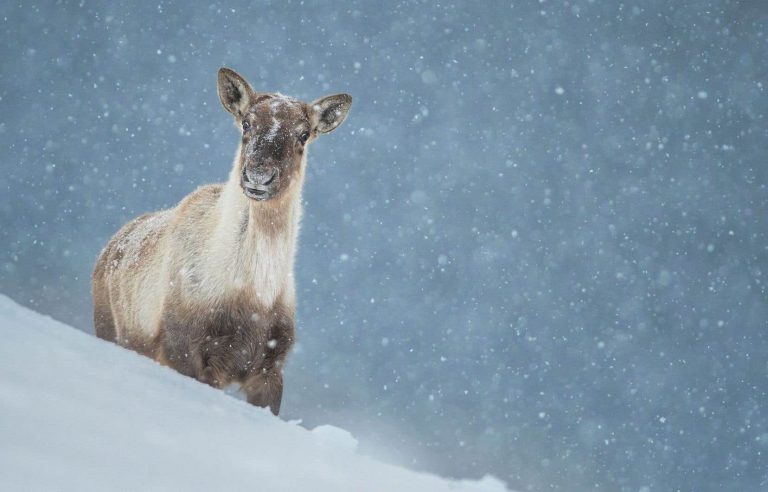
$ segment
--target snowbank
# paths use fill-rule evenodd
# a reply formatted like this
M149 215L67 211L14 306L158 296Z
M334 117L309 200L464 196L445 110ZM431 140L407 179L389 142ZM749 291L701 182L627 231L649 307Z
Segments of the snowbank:
M0 474L3 490L140 490L144 491L179 490L348 491L467 491L498 492L506 490L503 484L490 476L478 481L453 481L381 463L355 453L356 440L346 431L327 425L308 431L165 368L152 361L19 306L6 297L0 296Z

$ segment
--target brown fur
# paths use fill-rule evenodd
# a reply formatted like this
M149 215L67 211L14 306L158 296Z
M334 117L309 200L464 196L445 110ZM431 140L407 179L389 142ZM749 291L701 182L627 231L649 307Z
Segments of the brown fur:
M257 94L242 77L227 68L219 71L219 93L222 103L245 130L228 183L204 186L187 196L173 209L146 214L128 223L115 234L98 258L93 274L94 321L96 334L152 358L180 372L217 388L239 382L250 403L279 411L283 388L282 365L294 341L295 299L292 266L301 212L301 192L306 162L306 144L320 134L334 130L346 116L351 100L347 95L328 96L309 105L278 94Z

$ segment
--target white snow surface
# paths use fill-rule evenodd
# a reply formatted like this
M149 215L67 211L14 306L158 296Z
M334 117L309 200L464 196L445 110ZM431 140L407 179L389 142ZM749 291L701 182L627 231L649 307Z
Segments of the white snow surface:
M3 490L43 490L74 491L135 490L150 491L183 490L335 491L450 491L505 492L505 484L489 475L478 481L455 481L378 462L356 452L357 441L346 431L332 426L320 426L311 431L272 416L267 410L257 408L159 365L149 359L89 335L27 309L0 294L0 474Z

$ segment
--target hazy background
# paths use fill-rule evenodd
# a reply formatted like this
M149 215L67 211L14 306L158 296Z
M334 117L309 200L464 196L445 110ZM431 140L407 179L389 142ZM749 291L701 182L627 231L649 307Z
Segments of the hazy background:
M343 90L355 98L345 125L311 146L297 273L299 295L298 344L289 360L282 418L343 426L361 438L366 451L415 468L466 478L492 473L522 490L756 490L768 488L768 222L767 156L768 6L765 2L656 0L624 4L606 1L459 2L233 2L0 2L0 293L91 333L89 275L98 251L124 222L143 212L173 205L200 184L225 180L240 137L216 96L216 69L225 64L243 73L257 90L278 91L307 100Z

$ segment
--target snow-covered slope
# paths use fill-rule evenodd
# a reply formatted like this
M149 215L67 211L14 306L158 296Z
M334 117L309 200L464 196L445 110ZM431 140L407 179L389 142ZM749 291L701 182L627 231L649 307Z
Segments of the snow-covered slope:
M149 360L19 306L6 297L0 296L0 478L3 490L143 490L378 491L505 491L504 484L493 478L457 482L384 464L355 453L356 441L346 431L325 425L310 431L275 418L271 414L180 375Z

